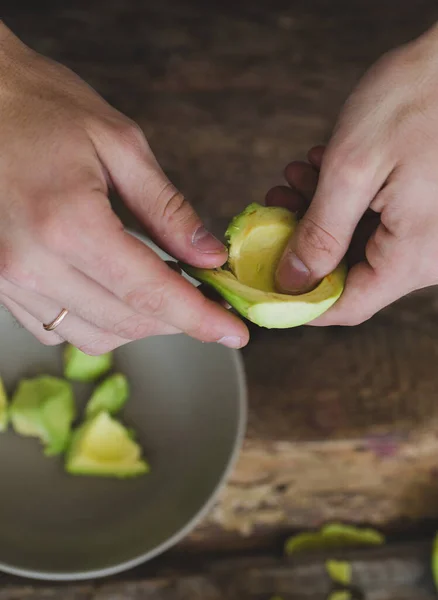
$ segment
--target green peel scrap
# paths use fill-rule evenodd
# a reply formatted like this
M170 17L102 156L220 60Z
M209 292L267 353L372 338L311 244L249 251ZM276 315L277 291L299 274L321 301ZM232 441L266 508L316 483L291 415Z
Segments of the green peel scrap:
M341 585L347 586L351 584L352 580L352 568L349 562L344 561L332 560L328 560L325 564L327 572L332 581Z
M303 533L292 537L286 542L285 549L286 554L290 555L294 553L305 551L320 550L340 549L348 547L356 547L377 546L385 544L385 537L379 532L373 529L360 528L339 523L326 524L318 532Z

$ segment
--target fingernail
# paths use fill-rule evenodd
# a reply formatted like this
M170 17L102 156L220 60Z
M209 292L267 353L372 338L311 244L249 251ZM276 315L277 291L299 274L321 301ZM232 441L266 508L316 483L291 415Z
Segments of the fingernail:
M218 343L228 347L231 348L240 348L242 345L242 341L240 337L234 336L225 336L218 340Z
M276 279L281 290L288 292L298 292L308 287L310 278L310 271L306 266L292 251L288 251L283 258L277 270Z
M201 252L206 253L223 253L226 249L224 245L203 226L200 226L194 233L192 239L192 244L195 248Z

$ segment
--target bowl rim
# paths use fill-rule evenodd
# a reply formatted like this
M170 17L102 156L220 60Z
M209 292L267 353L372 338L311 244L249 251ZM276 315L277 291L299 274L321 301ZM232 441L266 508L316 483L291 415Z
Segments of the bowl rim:
M110 577L132 569L146 563L167 551L188 536L207 515L213 507L218 498L238 460L244 441L246 433L248 414L248 395L246 374L243 360L240 351L226 348L233 360L238 385L236 391L238 407L238 419L236 435L226 463L222 473L212 492L203 505L192 517L189 521L166 540L159 544L154 548L131 559L102 568L84 571L60 572L41 571L25 568L15 567L7 563L0 562L0 571L7 574L23 578L43 581L62 582L73 582ZM137 233L133 234L151 247L157 248L151 241ZM162 251L158 251L161 255L166 254Z

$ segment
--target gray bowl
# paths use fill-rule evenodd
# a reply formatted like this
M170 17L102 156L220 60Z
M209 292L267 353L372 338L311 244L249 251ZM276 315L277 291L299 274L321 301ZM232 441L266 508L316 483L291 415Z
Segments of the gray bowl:
M116 368L127 375L131 383L132 393L123 415L126 424L135 427L152 469L149 475L132 480L122 481L69 476L64 473L61 458L44 458L37 440L19 437L11 431L0 435L0 570L25 577L55 580L77 580L111 575L135 566L160 554L186 536L210 509L236 458L243 438L246 420L246 395L244 373L238 352L213 344L201 344L185 335L152 338L127 345L115 352ZM0 372L10 393L20 378L45 373L58 375L62 373L61 348L41 346L32 336L18 326L5 311L0 310ZM83 406L90 392L90 385L76 385L78 406Z

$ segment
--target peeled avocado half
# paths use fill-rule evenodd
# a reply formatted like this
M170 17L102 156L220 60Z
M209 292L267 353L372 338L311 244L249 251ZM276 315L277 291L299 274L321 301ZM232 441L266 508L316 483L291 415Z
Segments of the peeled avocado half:
M266 328L291 328L310 322L328 310L339 298L343 291L346 275L346 266L342 264L320 282L314 290L300 295L289 295L276 292L275 284L275 273L280 259L290 238L295 231L297 220L294 214L285 208L262 206L254 202L231 221L225 235L228 243L229 259L224 267L216 269L203 269L185 265L180 265L188 275L212 287L239 313L253 323Z

